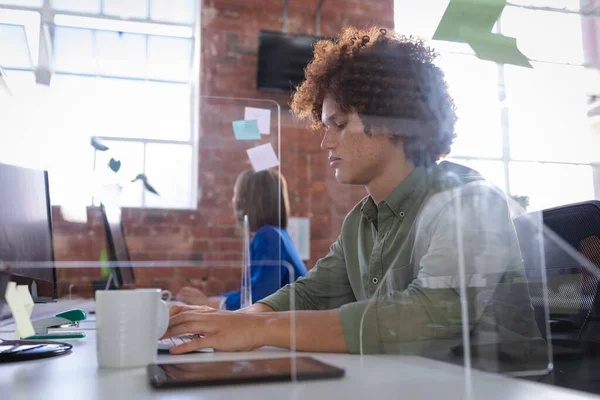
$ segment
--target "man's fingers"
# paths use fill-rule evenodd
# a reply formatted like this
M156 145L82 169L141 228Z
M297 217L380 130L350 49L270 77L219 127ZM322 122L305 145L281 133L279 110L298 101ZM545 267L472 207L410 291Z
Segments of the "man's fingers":
M170 308L170 317L172 317L181 313L185 312L196 311L200 313L219 311L207 306L182 305L178 304L176 305L171 305Z
M205 334L214 332L214 327L208 324L203 323L199 322L189 322L187 323L183 323L173 327L169 327L161 339L166 338L182 335L189 334Z
M206 320L206 316L213 313L206 311L204 311L204 307L193 307L192 309L181 312L174 315L169 319L169 329L179 325L191 322L202 322ZM210 310L217 311L214 309L209 307L205 307ZM200 310L197 309L200 308Z
M180 305L171 305L169 308L169 316L171 317L183 311L185 307L186 306Z
M178 346L173 347L169 350L170 354L176 355L177 354L181 354L191 352L200 349L211 348L215 348L214 341L215 343L214 336L205 336L205 337L197 339L191 341Z
M207 317L219 311L209 307L203 306L192 306L182 312L176 314L169 319L169 326L163 337L169 337L188 333L192 334L205 333L197 328L194 330L190 330L192 326L199 327L206 329L214 324L215 320L213 318Z
M171 317L176 315L182 312L189 311L193 309L188 305L171 305L169 308L169 316Z

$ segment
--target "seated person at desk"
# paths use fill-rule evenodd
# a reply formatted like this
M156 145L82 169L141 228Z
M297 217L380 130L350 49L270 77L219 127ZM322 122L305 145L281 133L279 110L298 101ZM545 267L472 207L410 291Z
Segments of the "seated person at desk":
M295 344L298 351L419 354L443 357L462 343L460 276L465 277L471 343L506 341L537 341L539 336L526 286L512 285L513 281L523 283L524 269L514 227L505 197L474 170L448 162L438 162L449 151L455 136L455 108L442 72L434 63L435 53L420 40L398 36L384 29L357 30L348 27L337 41L320 41L315 45L314 59L306 69L306 79L294 95L291 107L296 116L310 121L315 129L324 128L321 145L338 181L345 184L364 185L368 194L346 217L340 234L327 253L305 277L251 306L234 313L203 307L173 306L167 336L189 333L202 333L205 337L172 349L175 354L206 347L227 351L248 351L264 346L291 348L292 318L295 318ZM290 298L294 291L296 311L290 311Z
M289 205L287 187L285 179L276 172L271 170L255 173L253 169L248 169L241 173L236 181L232 203L236 218L242 228L244 215L248 215L250 231L255 234L250 243L252 301L256 302L274 293L282 287L301 277L305 276L307 271L286 229L288 216ZM182 288L176 295L177 300L194 305L205 305L215 308L221 308L229 310L236 310L240 308L240 290L234 291L217 296L208 297L199 289L187 286ZM274 263L280 260L287 262L286 266L277 267ZM290 275L287 263L293 268L294 279L290 279ZM278 194L281 187L281 196ZM261 261L266 265L260 265Z

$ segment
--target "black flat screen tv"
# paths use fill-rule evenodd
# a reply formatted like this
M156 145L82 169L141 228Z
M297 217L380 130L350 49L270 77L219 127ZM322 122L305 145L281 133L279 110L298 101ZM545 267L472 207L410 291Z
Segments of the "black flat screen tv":
M326 39L322 37L299 35L292 35L279 32L260 31L259 36L258 64L257 73L257 88L260 90L275 92L292 93L299 84L305 79L304 70L313 57L314 44L319 40Z

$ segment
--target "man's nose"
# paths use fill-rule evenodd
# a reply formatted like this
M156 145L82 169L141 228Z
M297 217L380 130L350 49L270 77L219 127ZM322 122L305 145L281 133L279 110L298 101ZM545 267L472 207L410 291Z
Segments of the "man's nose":
M335 148L337 143L335 139L333 134L331 132L325 131L323 138L321 142L321 148L324 150L330 150Z

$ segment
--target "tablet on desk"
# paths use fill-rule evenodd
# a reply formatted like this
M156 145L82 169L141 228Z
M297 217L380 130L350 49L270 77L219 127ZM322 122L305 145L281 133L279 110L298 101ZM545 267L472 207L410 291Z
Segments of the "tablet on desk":
M256 383L290 381L294 373L297 380L306 380L340 378L344 376L344 370L322 362L310 357L284 358L225 361L170 364L153 364L148 366L148 376L153 387L158 389L191 386L206 386L248 383Z

